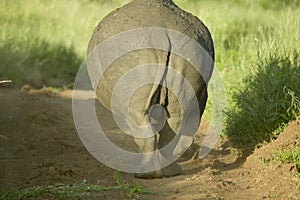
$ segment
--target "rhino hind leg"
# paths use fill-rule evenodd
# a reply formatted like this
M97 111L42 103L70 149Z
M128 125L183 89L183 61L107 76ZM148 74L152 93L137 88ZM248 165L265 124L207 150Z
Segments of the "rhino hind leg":
M170 177L180 175L182 174L182 167L178 164L175 162L166 167L162 169L162 173L164 177Z
M176 124L178 123L176 118L174 119L169 118L167 123L166 123L164 127L160 132L160 134L158 142L158 147L162 156L165 158L163 159L172 159L173 157L173 152L175 148L174 144L174 142L171 143L171 142L174 138L176 136L176 132L172 129L170 123L172 123L172 122ZM182 173L182 169L180 165L176 163L176 161L170 164L162 169L162 173L164 177L169 177L179 175ZM170 145L171 148L163 148L167 146L168 145Z
M138 144L140 151L148 152L152 149L159 149L160 151L158 158L157 156L157 161L156 165L160 165L160 156L161 156L165 157L163 159L165 160L172 157L171 156L172 152L172 148L167 150L163 149L163 147L164 147L170 143L173 138L174 138L175 134L170 127L168 123L167 122L161 132L159 134L159 139L155 137L156 138L138 139L136 137L135 142ZM136 178L147 179L159 178L177 176L175 175L179 175L182 173L182 169L180 165L175 162L172 162L171 164L159 170L153 171L154 172L142 173L136 173L135 176ZM150 166L151 165L155 164L153 162L149 162ZM148 145L151 144L150 146Z

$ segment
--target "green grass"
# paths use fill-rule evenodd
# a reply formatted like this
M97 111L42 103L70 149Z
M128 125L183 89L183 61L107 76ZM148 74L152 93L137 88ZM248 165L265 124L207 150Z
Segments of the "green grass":
M270 157L269 158L265 158L261 156L256 157L259 159L260 163L261 161L265 166L269 166L271 163L290 164L294 164L296 165L297 173L292 175L299 181L299 183L296 189L300 189L300 150L298 146L295 147L291 149L283 149L279 151L270 153Z
M274 135L274 131L284 125L300 116L300 78L300 55L298 52L282 55L276 51L264 59L260 58L258 62L253 67L253 73L246 76L243 82L246 86L241 89L237 89L233 94L233 102L236 104L228 112L226 132L237 145L242 146L254 146L265 141L270 141Z
M10 79L14 82L20 85L26 83L30 84L36 87L41 87L45 85L60 87L67 85L73 82L78 69L84 59L86 48L95 24L111 10L121 5L121 2L115 1L108 3L102 4L96 1L80 0L76 0L71 3L66 0L52 0L48 1L38 0L30 0L26 1L14 0L1 0L0 5L0 79Z
M142 187L138 184L127 183L122 177L121 173L119 171L115 171L113 178L117 186L119 186L127 191L126 194L127 197L130 198L138 198L143 194L155 194L155 193L142 189Z
M300 151L299 147L296 147L290 150L283 150L279 153L275 153L274 156L276 161L281 163L283 164L287 164L292 163L296 164L296 166L299 173L300 171Z
M113 178L116 184L112 186L107 186L93 185L89 184L85 181L79 184L74 184L70 185L68 184L55 186L51 185L43 187L34 187L22 190L15 190L10 192L4 193L0 193L0 200L11 200L28 199L32 199L36 198L41 199L45 199L49 198L54 199L77 198L83 198L90 195L91 193L95 193L95 194L111 190L117 192L115 193L120 193L120 197L124 192L126 197L133 199L137 199L143 194L154 194L145 190L138 184L127 183L122 177L120 173L116 172Z
M268 166L270 163L271 162L270 159L267 159L261 156L259 156L257 157L259 161L263 163L265 166Z
M270 165L270 163L290 164L296 164L297 170L299 172L298 176L300 179L300 151L299 147L295 147L291 149L283 149L279 151L270 153L270 158L265 158L261 156L256 157L266 166Z

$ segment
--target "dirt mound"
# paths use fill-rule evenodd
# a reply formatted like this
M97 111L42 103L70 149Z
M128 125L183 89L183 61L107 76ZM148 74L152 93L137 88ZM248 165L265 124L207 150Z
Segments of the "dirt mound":
M97 184L105 186L115 185L113 178L115 170L108 168L92 157L82 144L78 136L73 122L71 97L73 92L69 90L57 93L41 90L33 90L29 88L23 88L22 92L12 88L0 88L0 192L5 192L17 189L39 186L81 183L84 179L90 184ZM206 199L295 199L300 196L300 189L297 189L300 180L295 169L295 164L283 164L272 162L266 165L258 159L258 156L268 159L271 153L280 149L290 149L299 145L300 131L299 121L290 124L277 140L256 150L246 160L233 150L225 139L221 139L209 155L203 159L196 159L195 152L201 146L208 124L204 122L190 152L186 152L185 159L179 159L179 164L183 167L184 171L182 175L170 178L162 179L144 180L134 179L133 174L122 173L122 177L126 182L140 184L143 189L153 192L155 194L143 195L139 199L154 199L158 200L179 199L195 200ZM126 195L119 191L104 191L96 193L92 193L86 198L81 199L127 199Z
M278 155L285 151L285 152L300 147L300 119L289 124L279 136L276 140L259 148L255 149L254 153L248 157L244 165L244 169L249 172L247 176L252 177L252 184L259 186L260 190L264 191L268 191L268 197L278 199L297 199L300 195L300 180L299 173L297 169L296 163L291 163L283 164L276 160L276 155Z
M297 121L290 122L283 132L279 135L277 139L259 148L256 148L251 156L249 156L245 164L245 166L250 167L258 167L262 166L256 162L254 162L255 158L257 161L257 156L262 158L266 161L270 161L272 158L272 154L276 153L274 152L279 152L283 150L291 150L296 147L300 147L300 120L295 120Z

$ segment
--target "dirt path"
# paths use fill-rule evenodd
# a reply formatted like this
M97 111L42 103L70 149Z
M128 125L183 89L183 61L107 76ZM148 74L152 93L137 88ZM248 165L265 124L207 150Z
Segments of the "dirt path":
M72 91L65 91L54 96L45 91L38 91L30 90L20 93L18 89L8 88L0 88L0 135L5 136L0 138L0 192L8 191L18 188L26 188L34 186L43 186L51 184L79 183L85 180L89 183L108 186L115 184L112 178L115 171L105 166L92 157L82 144L77 134L72 117L71 100ZM275 142L255 150L253 154L246 158L242 157L239 153L232 150L224 139L220 139L214 150L204 159L192 159L193 151L191 150L180 163L184 169L183 175L171 178L148 180L135 179L132 174L122 173L124 180L141 185L145 189L156 194L141 195L140 199L154 199L158 200L177 199L197 200L204 199L298 199L300 195L300 189L297 189L299 181L295 164L284 164L272 163L266 166L258 160L258 155L268 159L269 154L281 148L292 148L300 145L300 121L291 123ZM108 191L108 192L94 193L80 199L126 199L126 195L117 192ZM207 126L204 122L200 132L196 139L196 144L201 145L201 133L205 133Z

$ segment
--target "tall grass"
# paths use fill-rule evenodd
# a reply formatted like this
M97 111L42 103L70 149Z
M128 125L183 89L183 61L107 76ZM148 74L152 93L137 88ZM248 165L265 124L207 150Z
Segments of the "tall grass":
M0 6L0 79L8 78L20 84L27 83L31 84L36 87L41 87L44 85L59 86L63 86L73 82L77 71L84 58L87 45L90 36L96 23L109 12L116 7L121 5L121 1L114 1L110 3L101 4L101 2L85 0L76 0L71 2L66 0L52 0L48 1L38 0L29 0L25 1L15 0L1 0Z
M300 57L300 52L292 51L284 55L275 51L266 58L259 58L259 61L253 66L254 72L245 77L243 82L245 85L244 89L236 90L233 94L233 101L235 106L231 108L228 112L226 131L233 143L238 147L242 148L254 146L265 141L270 141L274 135L276 129L280 128L281 125L286 124L290 121L296 119L300 114Z
M247 56L241 64L242 71L237 71L235 78L237 82L229 79L229 107L227 121L225 128L225 134L229 135L233 145L239 148L252 148L257 144L265 141L269 141L277 134L280 127L285 125L290 121L300 116L300 91L299 87L300 83L300 48L298 44L300 41L300 19L296 14L300 9L293 4L290 6L268 9L263 6L261 12L266 12L270 17L263 20L271 20L266 25L259 24L256 31L247 36L242 37L237 41L243 48L239 49ZM277 18L273 18L276 14Z

